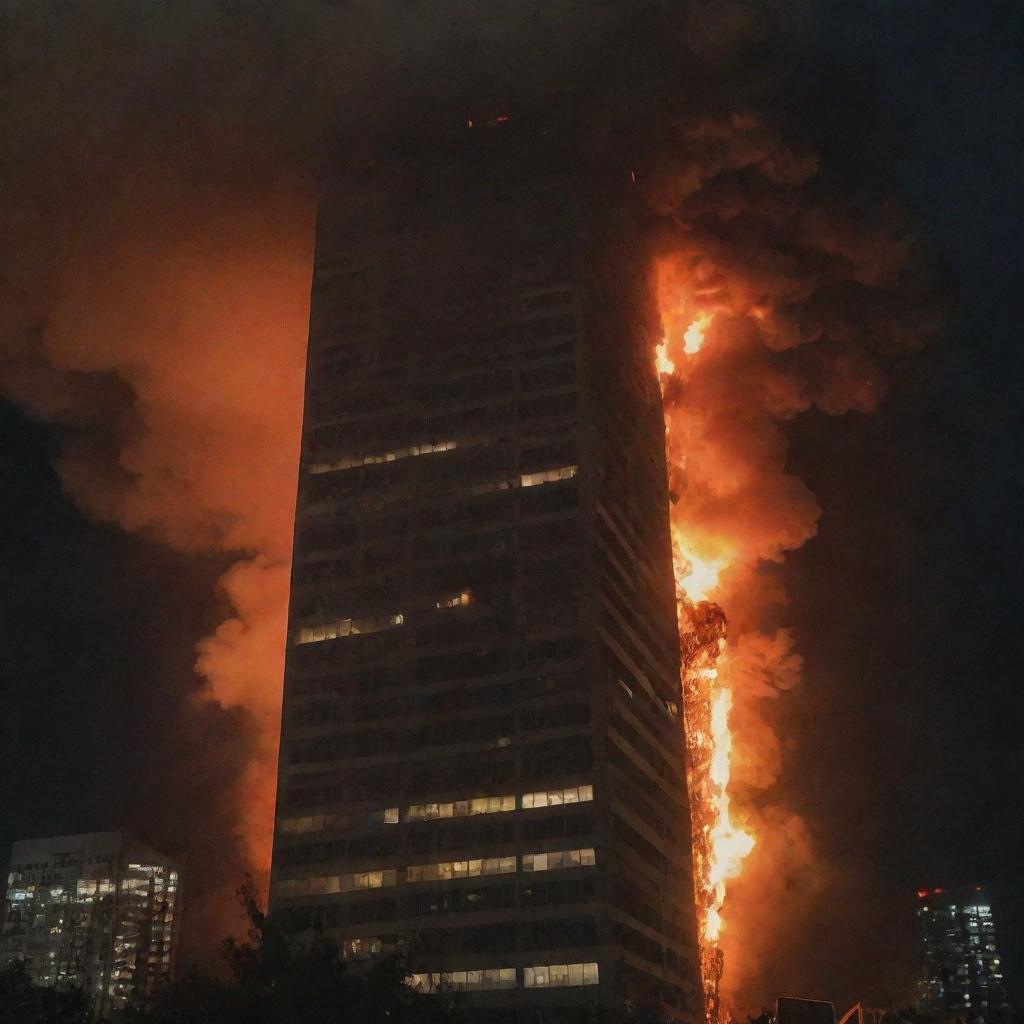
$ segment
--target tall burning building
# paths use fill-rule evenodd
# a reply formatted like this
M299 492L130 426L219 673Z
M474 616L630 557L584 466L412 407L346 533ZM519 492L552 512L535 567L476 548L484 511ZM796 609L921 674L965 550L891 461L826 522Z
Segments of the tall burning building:
M180 921L179 872L171 859L117 831L20 841L13 844L0 939L0 957L5 965L10 958L24 960L30 978L39 985L80 985L99 1013L124 1007L131 999L151 994L156 986L170 978Z
M958 1017L973 1022L989 1022L1003 1020L1007 1006L1006 991L1000 958L995 939L995 926L988 895L981 887L973 886L964 890L924 889L918 891L918 918L922 960L922 969L919 983L918 1008L921 1012L940 1018Z
M658 1007L678 1021L702 1019L661 399L653 358L660 327L639 237L629 168L579 174L557 126L531 130L500 114L434 136L363 146L361 157L326 173L317 233L270 907L295 933L322 926L350 958L394 951L407 955L416 986L464 991L470 1005L509 1012L596 1002Z

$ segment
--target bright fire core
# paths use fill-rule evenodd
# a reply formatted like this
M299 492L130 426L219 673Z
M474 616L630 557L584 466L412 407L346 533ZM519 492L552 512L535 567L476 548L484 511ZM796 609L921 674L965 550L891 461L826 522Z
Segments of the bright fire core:
M727 659L726 620L721 608L712 601L722 572L728 568L729 558L711 538L690 535L679 505L674 505L672 541L682 659L682 683L687 752L687 772L691 806L693 853L702 981L704 986L706 1015L709 1024L717 1024L720 1017L719 991L724 962L719 942L726 920L725 906L727 881L741 872L743 860L754 846L754 838L731 821L729 791L732 740L729 719L733 696L721 672ZM674 346L670 335L656 348L656 364L666 401L666 429L670 467L681 455L673 450L670 433L670 381L675 392L686 386L689 364L701 353L712 317L699 313L681 333ZM712 557L706 553L709 548L716 550Z

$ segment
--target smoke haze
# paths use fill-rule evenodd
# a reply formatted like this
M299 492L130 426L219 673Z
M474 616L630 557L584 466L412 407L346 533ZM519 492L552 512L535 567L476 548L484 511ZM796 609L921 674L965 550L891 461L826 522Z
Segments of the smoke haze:
M233 918L232 891L245 865L264 873L268 860L319 150L339 129L354 124L412 125L431 104L462 111L574 93L592 160L635 146L638 178L651 210L652 247L671 339L699 312L714 314L704 349L669 393L676 519L708 557L729 554L717 597L730 619L737 804L760 840L727 906L727 992L741 1010L812 983L821 967L805 957L824 887L835 881L786 765L788 739L776 713L802 675L777 563L814 536L822 509L786 459L791 421L802 413L870 413L885 394L885 362L918 346L939 322L917 269L912 224L899 203L816 148L800 68L814 30L809 8L798 4L451 3L144 2L67 5L35 0L4 7L6 104L0 125L5 140L0 390L32 416L61 428L57 465L64 489L87 515L145 539L147 558L171 559L170 577L193 574L181 600L201 605L173 625L154 700L165 713L138 725L154 738L150 762L137 766L139 791L161 789L171 811L126 803L145 829L191 857L190 923L194 951ZM116 687L147 686L126 674Z

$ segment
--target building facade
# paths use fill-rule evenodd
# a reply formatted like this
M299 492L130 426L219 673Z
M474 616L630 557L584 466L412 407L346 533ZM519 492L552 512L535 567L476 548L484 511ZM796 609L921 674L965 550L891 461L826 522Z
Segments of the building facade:
M407 958L415 986L463 992L466 1004L515 1016L594 1002L659 1008L675 1019L697 1022L704 1013L699 980L662 414L654 363L658 324L633 211L629 171L582 175L555 131L526 128L500 115L435 137L349 148L348 163L325 174L317 231L270 908L296 933L322 927L351 958L395 952Z
M920 1012L939 1017L961 1018L970 1022L990 1022L1004 1020L1007 1001L1001 961L996 944L995 927L989 898L982 886L958 890L932 889L918 891L918 917L922 959L918 1004Z
M0 943L4 963L15 958L23 960L34 983L50 986L66 984L84 987L99 1012L124 1007L130 999L150 995L157 984L170 978L180 916L179 871L170 859L117 831L18 841L12 849Z

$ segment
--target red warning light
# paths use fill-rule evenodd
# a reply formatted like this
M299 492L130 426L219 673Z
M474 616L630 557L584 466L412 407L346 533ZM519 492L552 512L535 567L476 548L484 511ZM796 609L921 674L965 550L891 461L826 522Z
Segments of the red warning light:
M925 898L930 894L929 890L925 889L917 890L917 894L919 898Z

